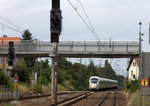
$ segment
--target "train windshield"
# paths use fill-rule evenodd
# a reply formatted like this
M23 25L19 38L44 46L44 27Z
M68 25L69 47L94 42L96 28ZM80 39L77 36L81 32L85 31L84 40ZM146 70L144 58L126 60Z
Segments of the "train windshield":
M97 83L98 81L98 79L96 78L92 78L91 81L91 83Z

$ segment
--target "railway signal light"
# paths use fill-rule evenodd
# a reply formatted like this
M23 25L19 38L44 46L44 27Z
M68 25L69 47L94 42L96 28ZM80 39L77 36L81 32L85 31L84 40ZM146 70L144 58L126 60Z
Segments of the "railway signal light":
M9 42L8 55L8 64L9 66L13 66L13 62L15 59L15 55L14 42Z
M50 19L51 17L50 21L51 21L50 27L51 33L51 43L56 42L58 43L59 41L59 36L61 32L62 28L62 21L61 10L59 9L52 9L51 12Z

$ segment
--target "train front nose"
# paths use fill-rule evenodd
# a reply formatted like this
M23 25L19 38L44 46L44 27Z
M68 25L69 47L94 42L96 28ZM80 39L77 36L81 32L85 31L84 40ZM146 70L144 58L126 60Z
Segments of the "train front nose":
M88 87L92 90L96 90L97 88L97 84L90 84L89 86L91 87Z

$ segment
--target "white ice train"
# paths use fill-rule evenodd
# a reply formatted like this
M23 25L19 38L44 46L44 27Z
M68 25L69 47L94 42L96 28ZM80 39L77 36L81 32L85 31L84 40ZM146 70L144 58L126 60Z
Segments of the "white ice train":
M116 80L109 79L96 76L92 76L91 78L90 76L89 83L89 90L99 90L103 89L114 88L118 87L118 81Z

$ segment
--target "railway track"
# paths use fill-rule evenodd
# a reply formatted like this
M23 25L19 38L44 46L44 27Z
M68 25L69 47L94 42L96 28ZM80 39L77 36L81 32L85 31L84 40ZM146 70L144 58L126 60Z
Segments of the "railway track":
M111 106L115 106L116 102L116 93L114 92L107 92L106 94L96 106L100 106L103 105L104 101L106 101L108 96L112 94L113 94L112 102Z
M122 104L122 99L117 99L119 98L117 97L121 98L122 96L121 97L117 91L111 91L97 92L83 91L85 92L82 91L78 92L62 92L57 95L59 95L58 98L57 105L60 106L71 106L69 105L76 106L80 106L78 105L83 106L115 106L119 104L119 105ZM33 96L34 97L29 96L31 97L20 98L21 103L23 106L35 104L34 105L42 106L40 105L47 106L55 106L54 101L55 100L48 97L46 97L51 95L41 95L37 97ZM34 99L32 100L29 99ZM121 102L119 101L121 100ZM40 99L37 99L38 98Z
M92 94L91 92L84 92L86 93L82 93L73 97L66 99L57 103L57 105L62 106L68 106L78 102L84 99L88 99L86 98ZM52 105L48 105L51 106L55 106L55 104L50 104Z
M29 96L25 97L21 97L16 100L20 101L26 100L29 99L34 99L39 98L48 97L52 95L50 94L43 94L41 95ZM4 99L0 100L0 103L7 103L15 100L17 99L14 98L10 98L12 99ZM75 93L77 92L61 92L57 94L59 95L70 94Z

